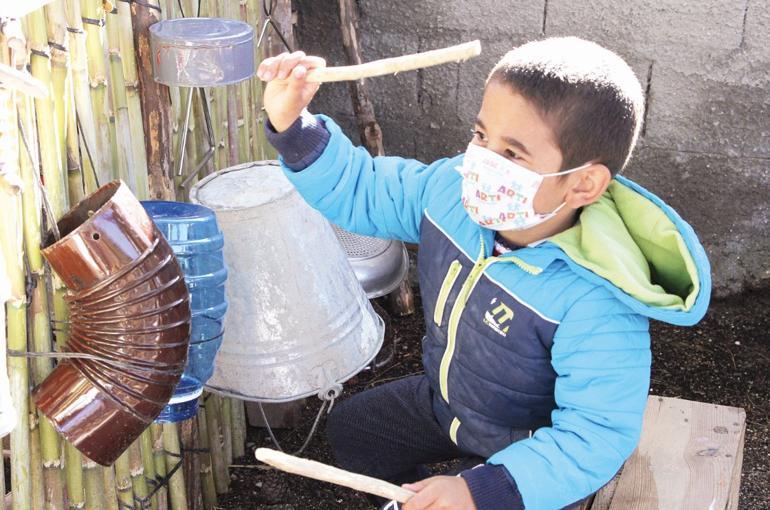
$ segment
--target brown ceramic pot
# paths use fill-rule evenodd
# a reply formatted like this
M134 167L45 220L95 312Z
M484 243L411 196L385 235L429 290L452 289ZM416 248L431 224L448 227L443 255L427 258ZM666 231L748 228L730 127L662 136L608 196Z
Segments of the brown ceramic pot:
M143 208L124 183L116 181L104 186L75 206L58 223L62 238L57 241L49 238L43 254L69 290L71 340L65 348L69 351L97 357L99 359L68 359L61 362L33 392L35 403L62 435L89 458L103 465L110 465L141 433L155 419L172 395L185 366L190 332L189 296L183 274L170 247Z

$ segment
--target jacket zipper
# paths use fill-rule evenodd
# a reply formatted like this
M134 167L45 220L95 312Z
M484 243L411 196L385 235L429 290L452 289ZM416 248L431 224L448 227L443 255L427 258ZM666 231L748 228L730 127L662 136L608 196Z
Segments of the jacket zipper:
M495 257L484 259L484 242L482 237L479 256L477 260L463 284L451 310L448 324L447 345L440 364L440 370L439 375L440 381L440 390L442 397L447 403L449 402L448 389L448 375L449 369L456 345L456 336L460 318L467 302L469 295L483 273L485 267L497 260Z
M443 318L444 311L449 294L455 283L459 275L462 265L459 260L454 260L450 265L441 287L434 310L434 321L436 325L441 326Z
M448 384L448 378L449 370L456 347L456 337L461 317L471 293L483 275L486 268L496 262L509 262L513 263L526 272L533 275L541 274L542 269L527 263L515 256L508 256L504 258L494 257L485 258L485 244L482 236L480 242L480 252L477 260L463 284L451 310L448 323L447 345L441 360L439 375L440 393L445 402L449 403ZM455 435L460 424L459 419L454 429ZM444 285L442 285L442 293L444 290ZM437 314L434 313L434 321ZM443 316L443 305L441 314Z

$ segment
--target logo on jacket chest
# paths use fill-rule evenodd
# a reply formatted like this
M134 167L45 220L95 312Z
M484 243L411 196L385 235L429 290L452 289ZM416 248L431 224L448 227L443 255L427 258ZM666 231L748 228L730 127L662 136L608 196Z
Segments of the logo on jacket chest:
M491 329L501 336L505 337L509 329L509 322L514 318L514 311L497 298L493 298L489 305L489 309L485 312L483 322Z

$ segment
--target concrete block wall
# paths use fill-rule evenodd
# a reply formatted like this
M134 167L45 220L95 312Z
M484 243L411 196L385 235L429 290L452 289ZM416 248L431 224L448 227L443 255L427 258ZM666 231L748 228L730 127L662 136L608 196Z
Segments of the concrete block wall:
M495 62L508 50L526 41L549 36L574 35L596 41L626 58L647 91L647 111L643 133L636 151L624 174L652 190L678 210L694 227L711 257L715 295L720 296L770 284L770 3L766 0L636 0L622 3L612 0L358 0L361 15L359 33L364 61L442 47L478 38L482 41L483 54L471 61L369 80L368 85L383 133L386 153L428 161L462 152L469 141L471 126L480 105L484 80ZM345 65L336 0L294 0L298 11L297 40L303 50L326 57L329 65ZM359 140L347 84L324 84L310 109L333 116L353 140Z

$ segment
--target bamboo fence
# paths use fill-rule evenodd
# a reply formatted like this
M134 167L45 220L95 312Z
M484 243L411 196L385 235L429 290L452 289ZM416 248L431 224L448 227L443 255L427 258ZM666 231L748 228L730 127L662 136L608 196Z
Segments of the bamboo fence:
M56 0L18 20L0 19L0 63L31 73L48 91L47 97L32 98L21 92L0 86L0 221L1 277L8 278L12 295L6 306L8 349L18 351L52 352L62 348L68 334L50 326L67 318L66 290L40 255L41 237L53 221L45 212L44 201L50 202L50 213L57 219L85 195L109 181L122 178L139 199L158 198L185 200L191 184L181 188L180 183L209 149L199 91L195 92L182 178L173 175L188 92L148 83L147 26L160 19L197 15L226 17L247 21L258 31L262 24L261 1L222 2L215 0ZM245 416L243 402L204 393L198 416L182 424L152 424L111 467L105 468L87 459L58 434L47 419L35 409L29 393L55 366L50 358L7 357L12 399L19 418L10 437L10 492L0 491L14 509L214 509L219 495L228 491L231 459L245 454ZM205 90L214 128L215 154L197 178L222 168L244 162L275 157L264 140L260 82L255 78L239 84ZM168 127L148 127L147 97L153 95L168 108Z

